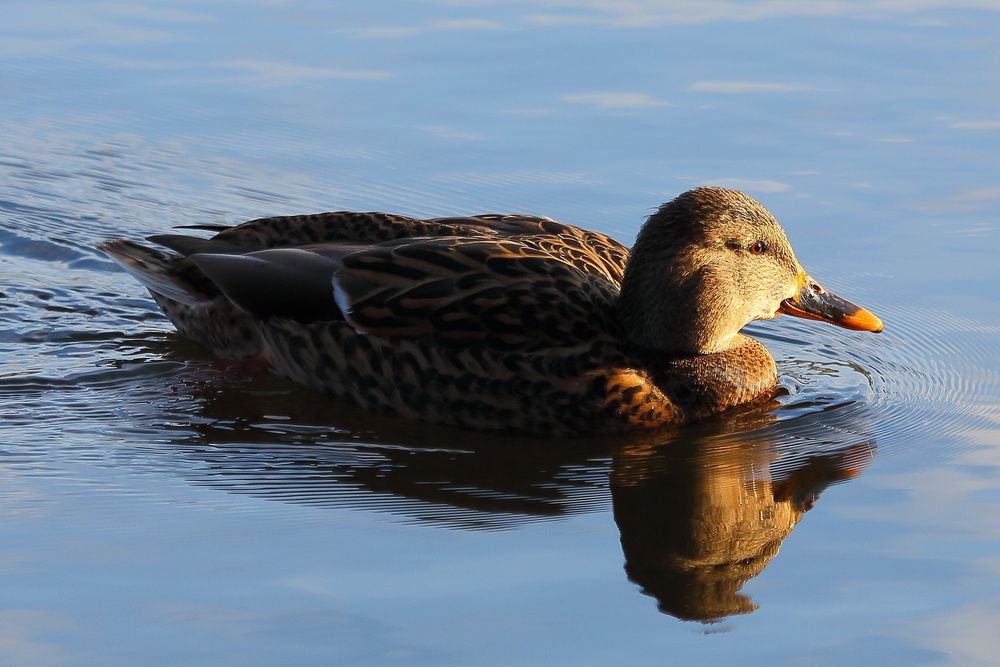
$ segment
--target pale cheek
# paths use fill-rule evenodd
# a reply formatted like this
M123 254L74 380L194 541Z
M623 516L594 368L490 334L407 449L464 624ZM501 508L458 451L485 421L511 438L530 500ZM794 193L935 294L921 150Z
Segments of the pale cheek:
M797 294L798 290L798 282L797 278L791 281L786 284L785 293L784 295L779 297L779 301L782 300L792 298Z
M758 304L752 306L745 311L745 319L748 321L771 319L775 318L775 312L776 308L772 308L767 304L763 304L758 302Z
M764 303L759 305L759 312L755 315L754 319L758 319L762 320L769 319L774 319L779 313L781 303L785 297L781 295L772 294L765 298Z

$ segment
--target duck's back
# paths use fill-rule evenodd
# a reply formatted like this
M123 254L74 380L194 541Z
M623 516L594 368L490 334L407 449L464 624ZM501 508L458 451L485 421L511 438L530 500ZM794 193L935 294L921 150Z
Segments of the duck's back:
M619 287L628 255L628 249L607 235L560 223L549 218L516 214L484 214L471 216L422 219L378 212L352 212L340 211L306 215L269 217L253 220L231 227L212 225L190 227L220 232L210 240L217 243L231 243L248 251L326 243L373 244L436 237L495 239L513 239L534 246L583 271L605 277Z

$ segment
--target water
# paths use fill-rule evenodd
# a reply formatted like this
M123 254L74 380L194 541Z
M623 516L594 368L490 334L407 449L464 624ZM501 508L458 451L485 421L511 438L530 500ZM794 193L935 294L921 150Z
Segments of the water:
M998 6L979 2L792 5L768 3L376 3L366 7L290 1L246 6L227 3L6 3L0 12L0 508L0 662L13 665L250 664L713 664L724 660L760 664L996 664L1000 605L1000 301L996 299L1000 185ZM783 223L802 262L818 280L883 317L887 332L874 337L789 318L750 327L778 359L783 391L770 410L732 415L670 437L548 441L489 436L372 417L238 364L219 362L176 336L141 287L92 248L105 238L138 238L192 222L228 224L263 215L339 209L385 210L422 215L524 210L607 232L628 243L651 208L696 183L738 186L762 200Z

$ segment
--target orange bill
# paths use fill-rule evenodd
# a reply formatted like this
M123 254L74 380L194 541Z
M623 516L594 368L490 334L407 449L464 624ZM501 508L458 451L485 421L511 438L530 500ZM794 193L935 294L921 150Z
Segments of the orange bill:
M842 298L831 293L817 283L802 271L799 275L799 289L795 296L782 302L780 312L803 318L821 320L847 329L879 333L883 330L883 323L879 318L867 310L851 303Z

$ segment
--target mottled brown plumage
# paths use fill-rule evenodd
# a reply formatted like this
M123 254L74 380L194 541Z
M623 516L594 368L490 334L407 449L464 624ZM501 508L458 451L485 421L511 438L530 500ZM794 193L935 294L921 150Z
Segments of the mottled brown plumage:
M776 381L775 363L762 345L737 333L749 320L773 317L782 309L834 321L851 318L854 328L876 328L856 306L831 315L809 300L827 294L804 274L777 222L762 206L741 192L702 187L673 199L647 220L632 252L607 236L543 218L518 215L488 215L420 220L381 213L336 213L258 219L235 227L201 226L218 234L209 239L178 235L156 235L149 239L176 252L170 254L125 241L109 241L100 248L146 285L179 332L225 357L263 356L279 374L369 409L466 427L541 433L605 432L685 423L770 394Z

